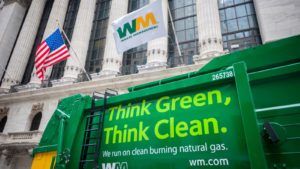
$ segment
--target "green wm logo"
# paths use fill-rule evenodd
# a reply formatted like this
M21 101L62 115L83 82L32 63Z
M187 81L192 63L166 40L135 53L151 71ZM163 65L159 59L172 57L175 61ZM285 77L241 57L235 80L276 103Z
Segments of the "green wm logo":
M124 41L132 37L148 31L154 29L156 29L158 24L155 16L153 12L150 12L146 14L145 17L141 16L137 17L137 18L132 20L131 24L128 22L123 25L123 26L118 28L117 30L119 37L122 40L120 41ZM129 32L129 35L126 33Z
M127 162L115 162L111 163L102 163L102 169L128 169L128 165Z

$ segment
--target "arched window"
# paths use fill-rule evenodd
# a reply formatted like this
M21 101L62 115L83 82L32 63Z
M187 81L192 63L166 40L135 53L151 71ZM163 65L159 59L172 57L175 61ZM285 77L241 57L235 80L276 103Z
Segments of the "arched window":
M39 129L40 121L41 123L42 113L40 112L36 114L33 119L31 124L30 131L38 130Z
M0 121L0 133L2 133L4 129L5 125L7 121L7 116L4 116Z

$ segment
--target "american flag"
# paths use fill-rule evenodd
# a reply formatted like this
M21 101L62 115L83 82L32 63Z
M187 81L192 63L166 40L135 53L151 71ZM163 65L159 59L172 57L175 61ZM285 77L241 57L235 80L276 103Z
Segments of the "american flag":
M58 29L47 38L38 46L36 54L35 63L36 73L39 79L44 80L44 76L46 71L46 68L66 59L70 56L67 46L65 44L62 36L59 29Z

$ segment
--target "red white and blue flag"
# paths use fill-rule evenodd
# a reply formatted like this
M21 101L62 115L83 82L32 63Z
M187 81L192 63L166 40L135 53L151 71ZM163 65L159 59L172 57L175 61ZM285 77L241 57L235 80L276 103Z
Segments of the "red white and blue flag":
M47 38L38 46L36 54L35 63L36 73L39 79L44 80L46 69L46 68L66 59L70 56L67 46L65 44L62 36L59 29L58 29Z

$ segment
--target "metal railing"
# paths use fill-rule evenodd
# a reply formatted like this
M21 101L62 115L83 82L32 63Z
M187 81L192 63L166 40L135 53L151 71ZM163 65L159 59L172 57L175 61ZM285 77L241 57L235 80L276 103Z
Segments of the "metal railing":
M42 136L43 132L39 131L28 131L24 132L13 132L5 134L3 133L0 134L0 144L6 143L5 144L13 143L26 142L30 143L30 142L34 143L39 142Z

